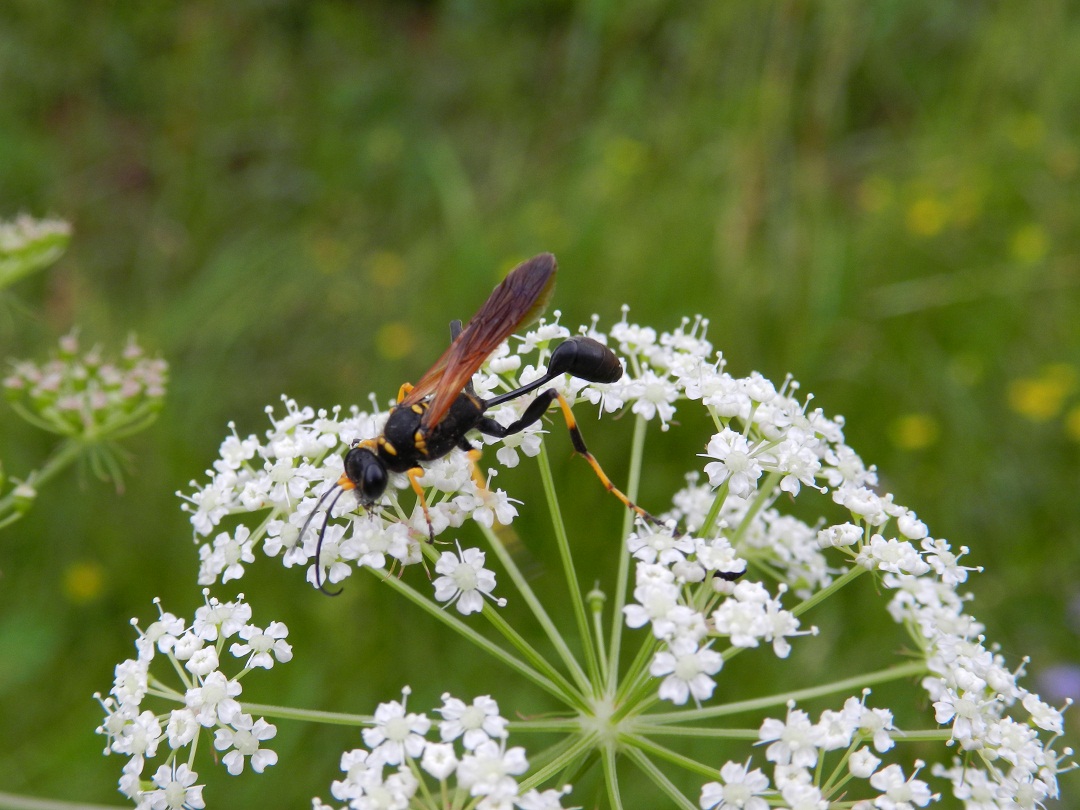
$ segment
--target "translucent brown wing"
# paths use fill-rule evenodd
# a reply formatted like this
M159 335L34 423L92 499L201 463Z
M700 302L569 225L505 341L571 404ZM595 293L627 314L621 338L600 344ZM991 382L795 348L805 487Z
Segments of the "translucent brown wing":
M480 309L467 324L457 338L403 400L401 406L410 406L433 394L433 398L423 418L422 425L427 430L437 425L484 361L502 342L521 327L535 319L546 306L553 290L557 265L553 254L543 253L516 266L494 290Z

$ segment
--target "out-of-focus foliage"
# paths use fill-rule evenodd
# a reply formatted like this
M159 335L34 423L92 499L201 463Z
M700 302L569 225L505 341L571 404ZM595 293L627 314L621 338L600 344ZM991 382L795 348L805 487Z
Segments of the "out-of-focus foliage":
M112 801L116 776L91 732L100 718L88 694L109 685L112 664L131 655L126 618L151 615L155 594L180 610L197 600L195 547L173 492L201 473L234 419L241 433L264 430L263 408L285 392L317 407L392 396L402 381L417 378L446 345L449 319L468 316L512 263L542 250L555 251L562 267L554 304L573 325L597 313L610 324L626 302L641 321L660 324L701 312L735 372L794 373L827 411L848 416L848 439L938 536L972 548L978 610L1013 661L1030 652L1039 667L1076 663L1080 529L1080 224L1080 10L1062 0L988 4L801 2L687 4L666 2L441 3L257 2L121 3L7 0L0 9L0 217L57 215L74 223L65 260L8 288L0 305L2 355L27 357L78 323L87 341L120 345L130 331L171 363L171 393L158 425L129 444L138 461L124 496L73 475L0 541L0 718L0 784L22 793ZM252 601L273 595L288 607L297 660L278 692L253 699L365 711L455 649L426 621L361 585L330 601L273 567L239 583ZM314 735L282 727L277 747L287 774L322 773L316 792L334 776L345 732ZM591 542L588 520L622 520L553 427L557 474L576 480L577 544ZM666 479L696 447L675 428L650 436L642 502L657 505L683 482ZM314 790L302 780L270 775L229 785L236 807L304 803ZM0 422L5 472L15 475L47 446L8 412ZM625 460L626 424L583 419L587 440L617 479ZM433 689L456 688L486 671L473 655ZM869 616L837 654L874 643L878 629ZM499 486L527 491L533 472L501 476ZM547 556L531 548L541 577Z

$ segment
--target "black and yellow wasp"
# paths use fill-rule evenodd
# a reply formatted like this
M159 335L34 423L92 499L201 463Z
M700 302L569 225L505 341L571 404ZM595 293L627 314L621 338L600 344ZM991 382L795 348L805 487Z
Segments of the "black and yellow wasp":
M519 419L506 426L485 415L489 409L535 390L564 373L594 383L614 383L622 377L623 368L612 350L583 334L567 338L553 349L546 373L529 384L484 400L474 392L470 379L494 350L515 331L536 319L552 297L557 266L554 255L545 252L516 266L494 290L473 318L462 328L460 320L451 324L451 345L416 385L404 384L379 436L355 443L344 457L344 474L319 500L301 531L301 537L324 499L333 495L326 512L327 520L338 497L346 491L354 490L361 505L367 510L384 494L391 473L406 473L426 516L431 541L435 536L420 480L424 464L459 449L480 457L466 435L473 430L499 439L519 432L538 421L554 401L559 402L575 450L586 458L606 488L637 514L655 525L658 521L616 488L587 448L567 400L553 387L539 393ZM316 551L316 583L321 589L319 557L325 521Z

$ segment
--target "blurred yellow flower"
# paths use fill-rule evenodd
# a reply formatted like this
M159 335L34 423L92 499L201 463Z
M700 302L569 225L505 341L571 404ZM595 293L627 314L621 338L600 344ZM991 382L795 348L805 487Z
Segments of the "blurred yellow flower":
M1065 417L1065 433L1072 441L1080 442L1080 405L1074 405L1067 413Z
M1034 264L1044 259L1048 251L1048 239L1045 231L1040 225L1033 223L1021 227L1013 235L1011 240L1010 251L1014 259L1025 264Z
M900 416L894 419L890 425L888 431L889 438L895 446L903 450L920 450L933 445L937 440L940 432L938 420L933 415L922 413L913 413Z
M368 258L367 268L368 276L374 284L385 289L397 287L402 283L406 273L406 265L403 257L398 253L390 251L377 251Z
M413 351L416 342L414 333L408 324L398 321L391 321L380 326L376 333L375 343L378 354L384 359L391 360L398 360L408 355Z
M1075 391L1077 382L1077 371L1072 365L1062 363L1045 366L1038 377L1017 379L1011 382L1008 389L1008 400L1010 408L1015 412L1033 421L1042 422L1055 418L1063 409L1066 398Z
M65 595L73 604L86 604L99 598L104 591L105 575L103 566L95 561L84 561L70 564L63 573L63 591Z
M935 197L924 196L914 201L908 208L906 220L909 231L917 235L927 237L933 236L941 232L947 222L949 213L947 206L939 199Z

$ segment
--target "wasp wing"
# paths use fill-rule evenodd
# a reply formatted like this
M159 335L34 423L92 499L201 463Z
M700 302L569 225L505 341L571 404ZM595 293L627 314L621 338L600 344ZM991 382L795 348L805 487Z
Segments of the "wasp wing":
M546 306L553 292L557 264L552 253L543 253L516 266L496 288L450 346L403 400L401 406L412 406L430 395L434 395L423 417L422 426L428 430L438 424L487 357L505 340L521 327L535 319Z

